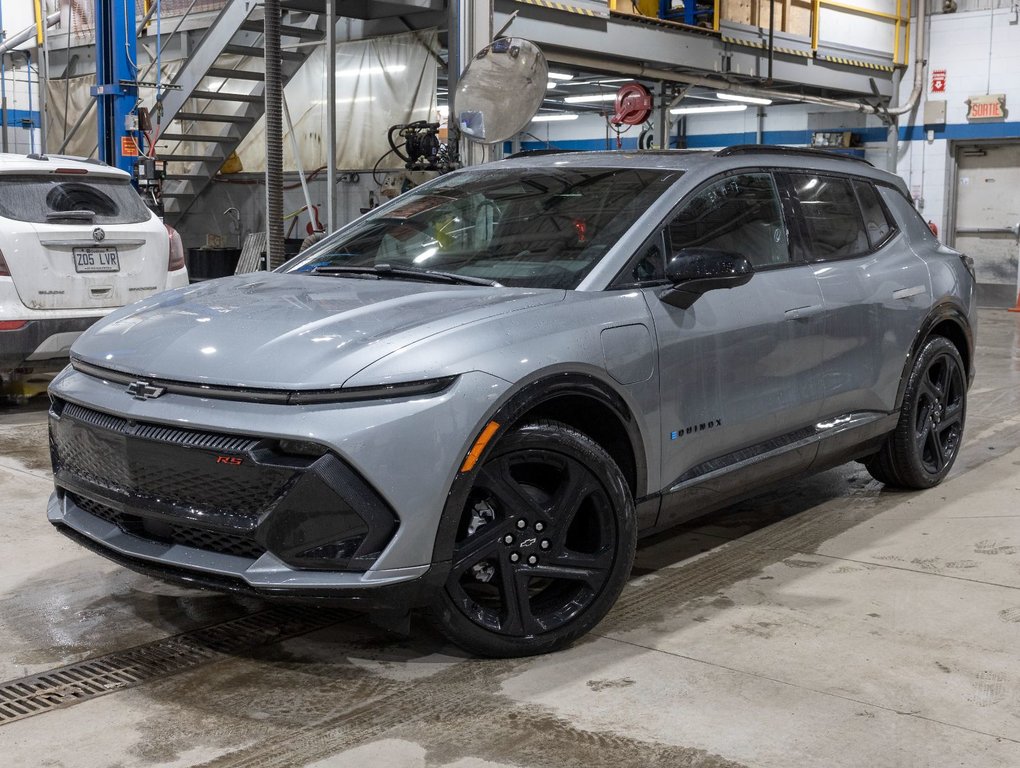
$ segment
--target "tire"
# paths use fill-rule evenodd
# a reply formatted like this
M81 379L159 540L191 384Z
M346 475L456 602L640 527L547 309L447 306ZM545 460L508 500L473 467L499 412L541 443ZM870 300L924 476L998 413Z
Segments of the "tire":
M602 447L582 433L560 423L543 421L519 427L502 438L478 469L459 524L449 577L435 596L429 611L432 621L448 639L476 656L515 657L545 653L564 648L596 626L618 598L632 567L636 543L636 521L633 500L620 469Z
M925 343L918 355L907 382L897 426L880 451L864 463L871 476L889 486L918 490L933 487L942 481L953 466L961 446L966 413L967 376L961 356L955 345L944 337L934 336Z

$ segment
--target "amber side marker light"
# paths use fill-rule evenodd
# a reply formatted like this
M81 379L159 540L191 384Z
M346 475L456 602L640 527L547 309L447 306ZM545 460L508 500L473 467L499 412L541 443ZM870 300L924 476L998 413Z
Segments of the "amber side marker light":
M466 457L461 467L460 472L465 473L471 471L475 466L485 448L495 434L500 429L500 424L494 421L490 421L481 432Z

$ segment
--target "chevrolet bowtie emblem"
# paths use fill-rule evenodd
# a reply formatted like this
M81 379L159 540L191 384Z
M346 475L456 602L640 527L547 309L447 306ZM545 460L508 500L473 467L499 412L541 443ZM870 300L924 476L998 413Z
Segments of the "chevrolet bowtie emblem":
M143 400L158 398L166 392L166 388L155 386L145 381L135 381L127 386L126 392L131 395L136 399Z

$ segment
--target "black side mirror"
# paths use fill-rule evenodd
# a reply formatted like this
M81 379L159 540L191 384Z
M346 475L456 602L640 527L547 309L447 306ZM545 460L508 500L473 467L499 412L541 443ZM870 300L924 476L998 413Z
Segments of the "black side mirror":
M746 284L754 274L754 268L746 257L736 253L707 248L687 248L674 253L666 265L666 278L673 285L660 295L661 301L686 310L705 292L718 289L731 288Z

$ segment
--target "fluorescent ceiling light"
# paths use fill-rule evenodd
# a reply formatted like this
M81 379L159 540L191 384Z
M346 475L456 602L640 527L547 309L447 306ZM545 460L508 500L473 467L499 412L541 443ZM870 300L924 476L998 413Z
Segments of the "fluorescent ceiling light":
M356 67L336 70L336 77L352 77L376 75L386 73L398 73L406 70L407 66L403 64L391 65L384 67L380 66Z
M547 83L547 90L556 88L557 84L555 81L551 80L550 79Z
M532 122L542 122L565 121L574 120L578 118L578 114L572 113L565 113L557 114L546 114L536 115L532 120Z
M572 104L577 103L589 103L615 101L616 97L617 97L615 91L614 93L571 96L565 98L563 102Z
M669 109L670 113L676 115L703 114L708 113L737 112L745 111L747 108L747 104L732 104L730 105L704 106L692 107L680 107Z
M568 81L573 79L574 75L566 73L554 72L550 71L548 74L548 79L555 80Z
M634 78L615 78L613 79L605 79L599 80L594 84L598 85L618 83L625 82L632 82Z
M715 97L721 100L739 102L758 105L769 105L773 103L771 99L748 96L723 92L717 92Z

